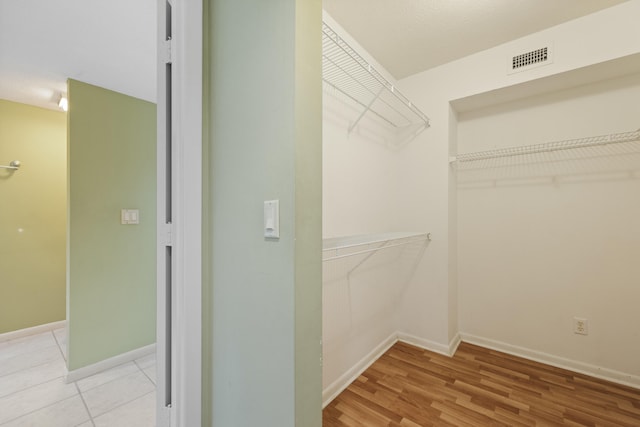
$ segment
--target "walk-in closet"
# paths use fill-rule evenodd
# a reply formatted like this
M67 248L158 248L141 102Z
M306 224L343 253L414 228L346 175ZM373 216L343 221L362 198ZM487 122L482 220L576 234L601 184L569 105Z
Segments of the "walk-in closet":
M629 1L398 79L363 46L375 39L349 18L348 7L325 1L323 40L323 400L325 425L426 425L427 419L461 423L568 422L613 422L623 426L640 424L640 355L637 302L640 298L640 43L640 35L628 16L640 12L640 2ZM538 401L515 394L499 378L500 365L529 379ZM562 401L580 401L593 390L593 407L616 406L616 414ZM539 418L537 403L547 410L557 402L553 416ZM625 400L604 405L607 394L626 395ZM496 376L471 379L473 368ZM509 415L494 409L500 398Z

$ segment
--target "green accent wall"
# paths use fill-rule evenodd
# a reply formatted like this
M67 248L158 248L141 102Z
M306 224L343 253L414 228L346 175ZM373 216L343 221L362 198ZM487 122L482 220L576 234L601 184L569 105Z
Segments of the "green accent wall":
M213 361L212 357L213 339L212 286L210 264L211 257L210 202L210 169L209 165L210 153L210 111L209 106L211 102L210 77L211 64L210 59L210 28L209 24L210 8L210 1L204 0L202 4L203 8L203 51L202 55L203 75L202 117L203 123L202 142L202 210L202 305L202 362L201 371L202 379L201 398L202 418L201 427L211 427L213 422L213 406L212 401L213 379Z
M321 131L321 3L317 0L240 1L210 0L206 3L205 34L205 121L207 162L205 166L206 236L204 296L208 298L203 310L204 327L203 354L205 379L204 426L321 427L321 413L321 181L322 138ZM263 238L263 200L280 200L280 240Z
M156 294L156 111L155 104L74 80L68 80L69 111L68 116L68 264L67 277L69 337L68 342L68 369L74 370L155 342ZM140 209L140 225L121 225L120 220L120 209Z
M7 165L14 160L22 161L21 169L13 172L0 168L0 333L22 329L65 319L65 251L66 229L66 113L50 110L4 100L0 100L0 165Z
M322 79L321 46L322 2L318 0L296 0L295 5L295 77L294 113L295 175L294 184L295 194L295 262L294 267L295 275L294 298L295 312L295 426L321 427L322 371L320 362L322 353L322 153Z

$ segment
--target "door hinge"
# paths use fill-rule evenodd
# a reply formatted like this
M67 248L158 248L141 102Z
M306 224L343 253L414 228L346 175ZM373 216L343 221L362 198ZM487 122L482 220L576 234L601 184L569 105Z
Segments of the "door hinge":
M170 64L172 63L173 47L173 42L171 37L168 38L168 39L164 41L163 46L163 59L164 63Z
M173 234L172 230L173 230L172 224L173 223L169 222L165 224L164 234L165 238L165 246L172 246L173 244Z

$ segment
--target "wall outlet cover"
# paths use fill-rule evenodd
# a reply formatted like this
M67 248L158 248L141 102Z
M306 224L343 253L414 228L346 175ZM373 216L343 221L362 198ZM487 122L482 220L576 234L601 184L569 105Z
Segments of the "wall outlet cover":
M588 320L584 318L582 318L574 317L573 322L574 328L574 333L577 334L584 335L588 335Z

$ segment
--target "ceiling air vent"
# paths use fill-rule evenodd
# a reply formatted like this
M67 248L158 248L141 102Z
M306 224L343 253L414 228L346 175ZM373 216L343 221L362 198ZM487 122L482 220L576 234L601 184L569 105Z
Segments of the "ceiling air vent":
M513 57L512 62L512 69L516 69L538 63L543 62L548 60L548 48L544 47L533 51L518 55Z
M547 46L538 49L523 53L510 56L508 70L509 68L509 74L514 73L549 64L553 62L551 47Z

